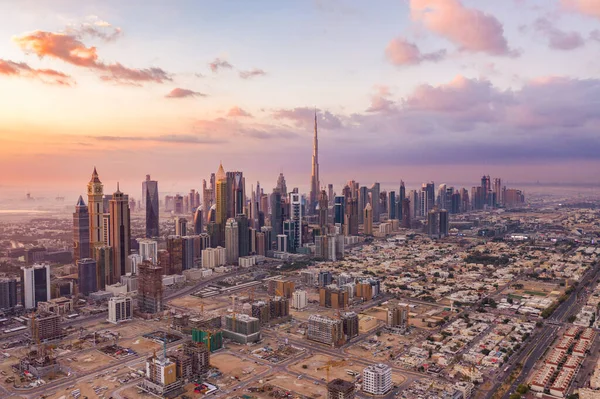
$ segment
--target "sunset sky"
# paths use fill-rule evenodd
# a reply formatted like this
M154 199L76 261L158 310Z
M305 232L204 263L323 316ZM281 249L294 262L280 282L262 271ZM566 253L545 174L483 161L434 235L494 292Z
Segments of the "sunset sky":
M419 0L151 1L0 1L0 190L83 192L94 165L111 192L119 179L123 191L138 195L145 174L150 173L164 191L197 190L222 161L227 170L243 170L249 186L258 180L269 190L283 171L289 186L307 190L310 176L314 109L319 111L321 182L339 185L352 178L362 183L407 181L474 182L484 173L516 182L599 182L600 158L600 0Z

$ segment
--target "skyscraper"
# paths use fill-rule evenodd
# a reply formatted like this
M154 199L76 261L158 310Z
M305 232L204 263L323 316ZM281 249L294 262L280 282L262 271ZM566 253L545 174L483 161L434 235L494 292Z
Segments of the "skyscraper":
M401 221L403 220L403 202L406 197L406 191L404 182L401 179L398 195L398 197L396 201L397 209L396 214L396 218Z
M237 263L239 258L239 236L238 223L232 218L227 220L225 227L225 246L227 263L232 264Z
M360 211L359 212L359 224L363 224L364 222L364 215L363 211L368 201L368 188L365 186L361 186L358 191L358 207Z
M194 214L193 219L194 234L198 235L202 233L203 231L203 214L202 207L198 206Z
M278 189L274 188L271 197L271 219L272 233L274 237L282 234L283 228L282 198L281 193Z
M90 244L90 230L89 225L90 221L89 214L87 207L83 199L80 195L73 216L73 232L74 250L73 261L76 262L80 259L91 257Z
M117 184L117 190L113 195L109 203L111 242L113 249L112 253L113 257L113 268L110 280L112 285L120 281L120 276L124 275L129 272L126 268L127 263L126 261L130 251L130 241L131 237L130 226L130 213L128 199L119 189Z
M216 214L215 221L218 232L218 241L213 244L211 240L211 244L215 246L223 246L225 242L225 226L227 219L227 176L221 163L216 174Z
M45 302L51 299L50 266L49 264L36 264L29 267L21 267L21 298L22 304L25 309L29 309L36 308L39 302Z
M96 169L95 167L91 179L88 185L88 199L89 227L90 235L89 244L92 249L96 247L104 245L102 229L102 216L104 212L103 201L103 186L98 176Z
M345 212L344 210L345 206L345 197L343 196L336 196L334 202L334 224L338 224L343 225Z
M373 212L372 207L370 203L367 203L366 207L364 209L364 225L363 230L365 235L372 235L373 233Z
M84 258L77 261L78 272L78 276L79 292L85 296L88 296L89 294L98 290L97 285L97 279L96 260L89 258Z
M392 220L393 219L397 219L396 210L397 210L396 201L396 194L393 190L388 193L387 205L388 213L388 219Z
M380 214L379 197L380 199L380 183L376 182L377 183L374 183L369 191L371 195L371 204L373 216L373 221L378 222L379 222Z
M248 217L243 213L237 214L235 219L237 223L238 227L238 244L239 248L238 253L239 257L244 257L250 255L250 230Z
M404 198L402 201L402 227L406 228L410 228L411 224L411 202L409 198Z
M143 198L142 202L146 213L146 238L159 237L159 202L158 185L157 181L151 180L150 175L146 175L146 180L142 184L142 190Z
M277 180L277 185L276 187L278 188L282 195L282 197L287 197L287 187L285 178L283 174L284 173L280 173Z
M353 236L358 235L359 216L358 199L354 197L346 198L344 231L344 235L349 236Z
M483 175L481 181L481 192L482 208L486 205L490 206L490 195L491 189L490 178L489 174L488 176Z
M319 197L318 204L318 216L319 226L322 228L328 224L328 210L329 204L328 197L325 190L321 190Z
M312 168L310 189L309 200L309 209L311 214L313 214L318 200L318 196L320 191L319 168L318 157L318 146L317 115L315 109L314 132L313 150L312 163Z
M302 247L302 208L301 197L299 193L295 192L290 193L290 218L294 223L293 227L294 229L294 236L295 240L293 244L295 253L298 248Z
M187 234L187 219L186 219L182 217L176 217L175 220L175 235L182 236L186 236Z

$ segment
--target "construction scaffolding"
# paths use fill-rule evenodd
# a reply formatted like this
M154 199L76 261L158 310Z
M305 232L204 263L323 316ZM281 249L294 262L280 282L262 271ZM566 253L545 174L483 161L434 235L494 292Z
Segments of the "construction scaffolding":
M162 276L162 268L154 265L149 261L143 261L138 267L139 277L138 300L139 311L143 313L154 314L164 311Z

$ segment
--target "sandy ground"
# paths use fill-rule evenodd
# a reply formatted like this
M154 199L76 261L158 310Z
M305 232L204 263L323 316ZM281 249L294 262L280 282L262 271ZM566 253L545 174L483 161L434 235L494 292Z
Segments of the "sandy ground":
M160 351L162 347L161 345L149 339L141 337L123 340L119 340L119 346L132 349L139 354L148 353L154 351Z
M291 391L308 397L317 398L326 398L327 396L326 387L324 383L320 383L316 385L312 382L304 379L300 380L293 376L288 374L278 374L275 376L270 376L265 379L265 382L283 389ZM263 394L265 398L270 396Z
M251 378L253 374L260 373L268 369L267 367L246 359L238 357L228 353L218 353L211 356L210 361L211 365L218 368L223 373L223 377L218 382L219 385L230 385L234 380L230 377L237 377L241 381Z
M96 350L74 356L69 357L75 361L69 363L70 367L75 371L89 371L94 370L112 363L113 362L117 363L117 360L110 357L104 354Z
M107 376L85 381L86 382L80 382L76 384L71 388L62 389L54 393L46 398L51 399L58 399L64 396L67 398L72 398L71 392L77 389L81 389L81 397L98 398L92 387L105 387L109 388L102 393L105 397L109 397L112 392L120 385L117 380L118 377L107 375Z
M190 295L175 299L169 302L171 304L174 306L180 307L188 309L192 313L201 313L201 304L204 303L204 311L211 311L220 309L224 310L231 305L231 301L228 297L224 296L213 297L205 298L201 298Z

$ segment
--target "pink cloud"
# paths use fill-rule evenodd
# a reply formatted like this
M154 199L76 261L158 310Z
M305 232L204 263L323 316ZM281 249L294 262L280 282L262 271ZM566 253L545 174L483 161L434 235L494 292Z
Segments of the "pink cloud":
M106 64L98 60L98 55L95 47L86 47L83 43L73 36L61 33L56 33L41 31L36 31L22 36L13 37L13 41L23 50L37 55L41 58L46 57L56 58L76 66L85 67L98 71L102 80L128 84L138 84L142 82L152 82L161 83L172 80L169 74L160 68L133 69L126 67L119 63Z
M509 49L504 33L502 24L493 16L476 9L467 8L458 0L410 0L411 15L413 19L422 23L428 29L446 38L459 46L461 50L469 52L481 52L493 55L517 55L514 50Z
M445 57L446 53L444 49L431 53L422 53L416 45L402 38L395 38L390 41L385 50L386 57L392 64L398 66L411 65L415 65L425 61L431 61L436 62L441 60Z
M376 86L376 92L371 98L371 103L370 107L365 112L390 112L394 110L394 101L388 98L392 95L388 86Z
M594 17L600 18L600 0L561 0L562 5L567 8L580 13Z
M215 73L219 72L219 70L224 69L232 69L233 67L228 61L220 59L221 58L216 58L215 60L209 63L209 66L212 72Z
M227 112L226 116L229 117L252 117L252 115L238 106L234 106Z
M38 79L44 83L55 84L70 86L75 83L70 76L58 71L50 69L37 69L31 68L28 64L20 62L12 62L14 61L0 59L0 75L11 76L15 76L33 79Z
M585 44L585 40L583 38L578 32L572 31L566 32L561 30L554 26L552 22L546 18L538 18L534 24L536 31L547 38L549 47L558 50L572 50L581 47Z
M197 97L206 97L206 94L205 94L187 89L179 88L175 88L169 92L165 97L168 98L176 98Z
M78 25L71 25L67 26L66 31L67 33L80 39L86 36L98 38L107 42L111 42L116 40L122 36L122 29L114 26L106 21L102 20L94 15L92 15L87 17L85 21Z
M292 109L280 109L273 112L273 117L278 120L285 119L293 121L296 126L301 127L310 127L314 123L315 109L307 107L297 107ZM328 129L337 129L342 127L342 123L340 117L335 115L328 111L323 111L317 110L317 119L319 126Z
M261 69L256 68L246 71L241 71L239 72L239 76L243 79L248 79L252 78L266 75L266 72Z

